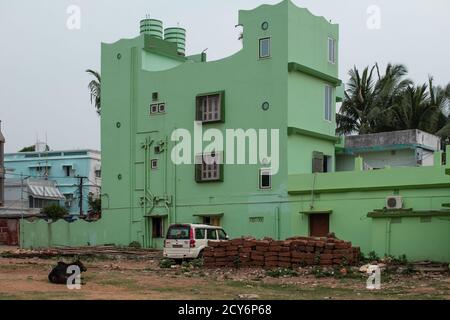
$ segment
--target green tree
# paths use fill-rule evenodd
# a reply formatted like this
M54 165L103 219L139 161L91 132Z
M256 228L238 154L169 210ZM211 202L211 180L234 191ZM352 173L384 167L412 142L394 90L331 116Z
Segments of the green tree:
M55 221L60 219L67 215L68 214L68 210L64 207L63 207L58 204L52 204L42 209L42 213L46 215L49 218Z
M390 110L395 103L400 100L403 92L407 86L411 84L410 80L403 78L407 73L406 67L402 65L396 65L388 64L383 75L381 75L377 64L371 68L366 67L361 74L356 67L349 71L350 78L347 84L343 102L340 110L336 117L338 134L349 134L355 132L361 134L372 133L391 130L394 124L389 121ZM373 76L376 69L377 76Z
M90 91L90 98L91 104L93 104L95 108L98 115L101 115L101 77L99 73L93 70L89 69L85 71L95 78L89 82L88 87Z

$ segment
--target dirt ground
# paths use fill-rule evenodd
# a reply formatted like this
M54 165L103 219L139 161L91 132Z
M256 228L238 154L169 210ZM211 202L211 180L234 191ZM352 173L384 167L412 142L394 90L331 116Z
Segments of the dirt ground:
M285 276L277 277L269 276L265 270L241 269L211 270L178 265L170 268L159 268L159 260L99 259L92 258L83 261L88 270L83 275L83 281L87 283L79 290L69 290L63 285L56 285L48 282L47 275L59 259L55 258L48 259L32 258L21 259L0 257L0 299L138 299L178 299L185 300L208 299L236 299L243 294L251 294L260 299L445 299L450 300L450 277L448 273L415 273L406 275L394 273L382 274L381 290L372 291L366 289L366 277L356 272L350 277L337 278L332 276L322 277L313 274L306 268L295 269L297 276Z

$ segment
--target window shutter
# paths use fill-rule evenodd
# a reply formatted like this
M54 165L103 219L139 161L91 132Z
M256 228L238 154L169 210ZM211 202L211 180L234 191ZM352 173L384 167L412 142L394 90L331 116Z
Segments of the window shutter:
M195 164L195 181L198 183L202 182L202 164Z
M323 165L324 157L323 153L319 152L313 152L312 167L312 173L323 172Z
M223 182L224 180L224 164L222 163L220 164L219 165L219 177L218 181Z
M225 122L225 91L221 91L220 94L220 120L222 123Z
M198 121L202 121L202 97L197 97L196 100L196 115L195 120Z

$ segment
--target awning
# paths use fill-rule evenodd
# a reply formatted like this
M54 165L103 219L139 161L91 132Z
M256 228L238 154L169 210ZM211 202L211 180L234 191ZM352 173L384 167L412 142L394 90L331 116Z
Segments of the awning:
M300 211L299 213L308 215L321 214L332 214L333 211L331 210L311 210L307 211Z
M225 214L222 212L218 212L220 213L201 213L195 214L192 216L197 217L221 217Z
M29 195L33 196L35 198L45 199L56 200L64 200L66 199L56 186L49 185L44 183L40 184L35 182L36 183L29 183L28 185L28 189Z

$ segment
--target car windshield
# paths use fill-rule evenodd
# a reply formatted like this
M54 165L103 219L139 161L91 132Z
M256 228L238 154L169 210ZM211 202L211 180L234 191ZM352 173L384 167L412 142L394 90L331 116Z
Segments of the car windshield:
M168 231L167 234L167 239L189 239L190 227L188 226L171 226Z

